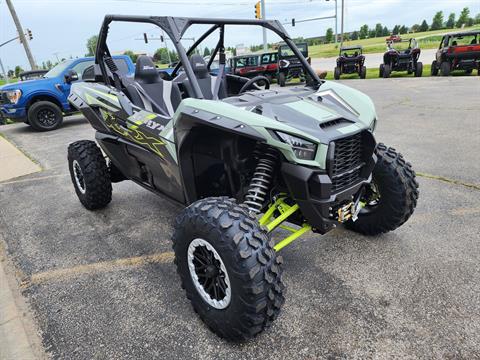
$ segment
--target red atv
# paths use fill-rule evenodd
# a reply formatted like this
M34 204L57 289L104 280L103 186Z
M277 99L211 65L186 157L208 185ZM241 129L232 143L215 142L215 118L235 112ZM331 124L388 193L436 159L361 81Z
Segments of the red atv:
M436 54L436 60L432 61L431 71L431 75L438 75L439 70L443 76L448 76L454 70L464 70L466 74L471 74L474 69L477 69L478 76L480 73L480 30L473 31L447 34L443 36L440 46Z

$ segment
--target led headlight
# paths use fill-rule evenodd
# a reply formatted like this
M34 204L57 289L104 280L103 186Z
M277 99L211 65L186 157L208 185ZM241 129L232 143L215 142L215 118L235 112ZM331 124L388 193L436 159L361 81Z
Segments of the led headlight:
M10 103L15 104L18 102L20 98L22 93L21 90L8 90L10 91L6 91L6 96L10 102Z
M290 145L295 155L298 159L307 160L313 160L315 157L317 145L307 140L285 133L279 132L275 132L282 141Z

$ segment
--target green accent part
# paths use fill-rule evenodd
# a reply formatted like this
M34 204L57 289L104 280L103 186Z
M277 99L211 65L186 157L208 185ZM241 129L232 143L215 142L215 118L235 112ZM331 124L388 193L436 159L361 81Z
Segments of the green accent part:
M309 224L304 224L301 228L296 231L286 238L282 240L274 246L274 250L277 251L281 250L283 248L313 228Z
M280 197L271 205L269 207L262 217L259 220L260 225L265 226L269 233L277 227L280 227L293 233L287 237L279 242L274 246L274 250L278 251L292 242L308 231L313 228L308 224L304 224L300 229L298 229L282 224L282 222L286 221L289 217L299 209L299 204L292 205L288 205L285 201L285 197ZM280 211L280 216L272 220L271 219L275 211Z

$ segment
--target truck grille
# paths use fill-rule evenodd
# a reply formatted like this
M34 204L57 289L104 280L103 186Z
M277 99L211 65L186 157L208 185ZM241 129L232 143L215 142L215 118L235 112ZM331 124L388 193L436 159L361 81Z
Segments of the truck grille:
M347 138L340 139L335 141L334 156L333 162L331 166L332 184L332 192L336 193L356 183L361 180L361 172L362 168L365 164L362 159L363 157L362 132Z
M6 92L2 91L0 91L0 105L7 104L9 103L9 101L6 95Z

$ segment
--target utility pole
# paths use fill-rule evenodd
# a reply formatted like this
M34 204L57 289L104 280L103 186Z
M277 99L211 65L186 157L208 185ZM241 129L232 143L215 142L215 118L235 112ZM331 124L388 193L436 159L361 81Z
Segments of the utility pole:
M337 8L337 0L335 0L335 45L337 45L338 39L338 25Z
M343 46L344 38L344 0L341 0L341 7L342 5L341 14L341 42L340 46L342 47Z
M266 51L267 51L267 37L266 28L264 27L262 27L263 31L263 50ZM261 14L262 20L265 20L266 16L265 5L265 0L261 0Z
M36 70L37 68L35 61L32 54L28 43L23 30L19 19L17 15L11 0L6 0L7 5L11 13L14 22L18 32L20 40L23 45L29 62L32 70Z
M8 85L9 81L8 74L6 73L2 62L0 58L0 68L2 71L6 82Z

